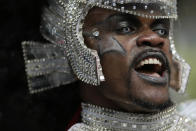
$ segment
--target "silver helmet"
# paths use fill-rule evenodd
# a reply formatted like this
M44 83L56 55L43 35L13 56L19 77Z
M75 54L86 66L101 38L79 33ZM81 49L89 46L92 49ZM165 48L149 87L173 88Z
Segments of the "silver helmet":
M98 7L134 15L151 19L170 19L171 24L170 31L170 40L171 50L173 55L173 59L179 62L180 68L179 79L180 92L183 92L186 86L187 81L190 70L190 66L179 56L175 49L173 38L173 21L177 19L177 4L176 0L49 0L49 6L44 8L42 18L41 32L45 39L46 39L52 44L43 44L36 42L23 42L23 47L25 58L26 64L26 68L30 90L31 93L39 92L44 90L73 82L77 80L80 80L88 84L95 85L99 85L101 81L104 81L104 77L102 71L101 65L96 51L89 48L85 45L83 35L83 26L85 18L91 8Z

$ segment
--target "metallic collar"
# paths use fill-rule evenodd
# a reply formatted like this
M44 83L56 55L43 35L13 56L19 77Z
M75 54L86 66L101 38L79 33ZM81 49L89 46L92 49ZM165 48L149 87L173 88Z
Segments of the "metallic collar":
M84 104L83 102L82 106L83 110L82 111L82 121L87 125L95 130L102 131L102 130L107 131L157 131L161 131L172 130L176 127L179 117L176 112L176 106L173 106L161 112L154 114L136 114L121 112L97 106L89 104Z

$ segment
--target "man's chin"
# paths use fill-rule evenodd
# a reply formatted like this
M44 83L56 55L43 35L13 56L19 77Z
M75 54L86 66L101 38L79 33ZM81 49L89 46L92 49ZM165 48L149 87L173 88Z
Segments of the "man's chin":
M142 78L135 70L133 70L129 73L131 74L130 79L130 81L128 81L129 91L128 90L128 95L133 104L135 105L146 112L155 112L160 111L172 106L173 104L173 103L170 98L169 93L169 89L168 84L169 86L169 81L168 79L163 82L157 81L159 80L150 80Z
M137 99L133 97L131 97L131 100L133 103L134 104L142 109L144 109L146 113L147 112L156 112L164 110L174 105L174 103L170 100L172 99L169 99L166 101L162 103L155 103L148 101L140 99Z

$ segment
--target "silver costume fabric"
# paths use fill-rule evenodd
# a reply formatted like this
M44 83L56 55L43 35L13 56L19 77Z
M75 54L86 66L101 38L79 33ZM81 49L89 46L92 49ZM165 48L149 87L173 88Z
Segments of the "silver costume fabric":
M177 109L178 111L181 115L189 117L196 122L196 100L189 100L185 102L182 102L182 103L178 105Z
M189 118L181 115L176 109L176 106L171 107L161 112L154 114L135 114L116 111L109 109L93 105L83 103L82 108L82 123L78 123L72 126L68 131L195 131L196 127L196 123Z
M26 41L22 43L26 68L27 75L28 79L28 85L30 93L35 93L40 92L56 87L74 82L76 79L73 74L68 61L65 55L63 50L55 45L48 43L43 43Z

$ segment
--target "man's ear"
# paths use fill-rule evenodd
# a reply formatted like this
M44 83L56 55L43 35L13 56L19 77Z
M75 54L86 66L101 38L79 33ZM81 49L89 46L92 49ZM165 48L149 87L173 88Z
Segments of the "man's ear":
M181 86L181 76L179 75L181 75L180 71L181 73L180 62L175 59L173 59L172 64L170 66L171 73L170 76L170 87L178 92L180 90Z

